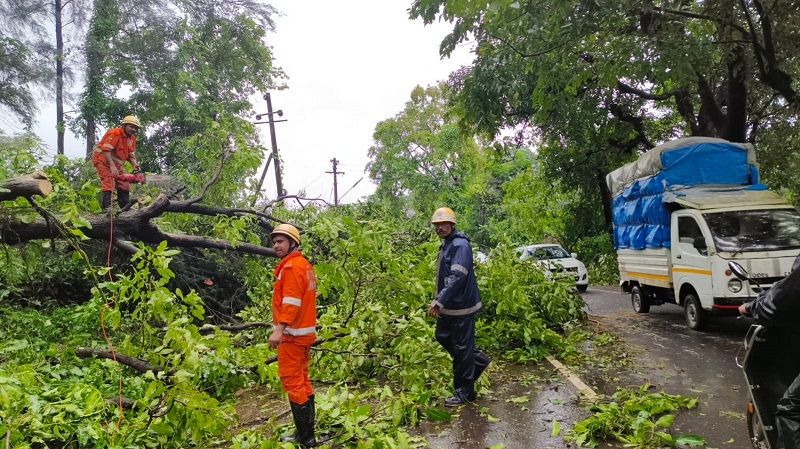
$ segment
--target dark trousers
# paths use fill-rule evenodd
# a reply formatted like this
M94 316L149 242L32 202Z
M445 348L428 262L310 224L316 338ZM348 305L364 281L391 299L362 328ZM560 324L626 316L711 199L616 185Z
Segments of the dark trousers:
M777 449L800 449L800 375L792 383L779 401L775 415L777 431Z
M453 371L455 394L462 397L462 399L470 401L475 399L474 385L477 378L490 363L488 356L475 347L475 321L474 314L459 316L439 315L435 335L436 339L451 356L453 360Z

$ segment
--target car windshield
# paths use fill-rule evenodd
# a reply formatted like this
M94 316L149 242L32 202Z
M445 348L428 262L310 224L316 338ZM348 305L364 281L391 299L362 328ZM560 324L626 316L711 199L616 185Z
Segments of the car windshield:
M737 211L703 214L711 232L717 251L724 252L749 252L792 249L800 248L800 215L793 209L777 209L773 210Z
M541 247L529 249L528 251L531 257L537 260L556 259L569 258L572 256L562 248L558 246L548 246L546 247Z

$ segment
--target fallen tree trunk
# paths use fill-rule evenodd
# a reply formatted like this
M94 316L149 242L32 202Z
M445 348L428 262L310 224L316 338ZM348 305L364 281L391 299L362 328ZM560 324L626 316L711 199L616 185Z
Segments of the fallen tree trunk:
M197 213L203 215L227 215L227 209L206 208L199 205L188 205L184 202L174 202L164 195L160 195L148 206L142 209L126 211L115 216L105 214L86 217L90 226L79 228L87 238L116 241L118 247L129 252L139 250L135 246L123 243L128 240L157 244L165 240L169 246L219 249L272 257L278 257L272 248L246 243L233 244L229 241L198 236L166 233L150 220L169 212L184 213ZM14 222L5 223L0 230L0 243L11 244L19 244L34 240L63 238L63 228L54 216L49 219L41 218L32 223ZM268 217L263 213L253 213L261 218ZM237 215L244 212L237 210Z
M52 185L49 181L45 173L37 170L36 172L26 175L10 178L0 182L0 188L8 190L8 192L0 190L0 201L4 201L13 200L19 197L30 197L35 195L45 197L49 195L52 191Z

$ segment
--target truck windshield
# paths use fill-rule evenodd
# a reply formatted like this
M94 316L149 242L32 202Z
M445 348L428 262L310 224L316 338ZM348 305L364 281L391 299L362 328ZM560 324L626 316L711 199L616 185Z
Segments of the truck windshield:
M800 248L800 215L795 209L776 209L772 210L737 211L703 214L711 232L717 251L722 252L751 252Z

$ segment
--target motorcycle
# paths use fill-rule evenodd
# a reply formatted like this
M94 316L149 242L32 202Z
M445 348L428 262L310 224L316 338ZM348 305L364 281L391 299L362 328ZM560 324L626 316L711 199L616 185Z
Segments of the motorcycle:
M800 371L800 360L797 356L797 350L800 340L795 333L765 327L754 323L748 330L744 340L744 357L740 363L737 353L736 363L743 370L748 388L747 423L750 441L754 449L771 449L776 447L777 433L775 414L779 400ZM729 269L739 280L756 285L751 291L761 294L765 291L754 279L750 278L746 270L735 261L728 261Z

